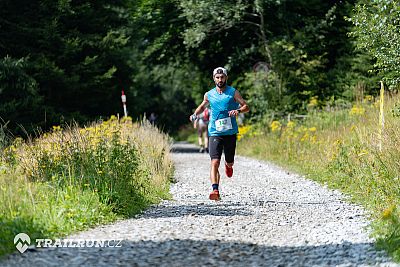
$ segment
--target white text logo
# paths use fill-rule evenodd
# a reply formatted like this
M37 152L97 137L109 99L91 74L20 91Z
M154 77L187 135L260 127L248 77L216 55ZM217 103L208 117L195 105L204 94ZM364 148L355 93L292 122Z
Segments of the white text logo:
M121 244L122 240L114 239L64 239L43 239L39 238L35 240L35 247L39 248L58 247L66 248L65 247L71 248L96 247L102 247L118 248L123 246ZM20 252L20 253L24 253L28 248L31 242L30 238L27 234L23 233L18 233L14 239L14 243L16 247Z
M21 252L19 253L24 253L29 246L31 241L29 236L27 234L23 233L20 233L16 235L14 239L14 243L16 246L16 248Z

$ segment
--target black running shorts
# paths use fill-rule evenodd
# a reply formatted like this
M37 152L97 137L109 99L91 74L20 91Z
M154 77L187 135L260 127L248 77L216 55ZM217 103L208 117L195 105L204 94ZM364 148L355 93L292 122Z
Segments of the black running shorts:
M225 159L226 163L233 163L234 161L235 152L236 146L236 133L235 135L215 136L210 136L209 139L209 154L212 160L213 159L218 159L220 160L222 155L222 151L224 151Z

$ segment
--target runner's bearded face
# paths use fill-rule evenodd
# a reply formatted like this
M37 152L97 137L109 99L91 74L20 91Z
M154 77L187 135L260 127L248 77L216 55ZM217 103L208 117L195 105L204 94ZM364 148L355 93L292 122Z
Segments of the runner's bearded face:
M223 74L217 74L214 76L214 80L217 87L222 88L226 85L226 83L227 77Z

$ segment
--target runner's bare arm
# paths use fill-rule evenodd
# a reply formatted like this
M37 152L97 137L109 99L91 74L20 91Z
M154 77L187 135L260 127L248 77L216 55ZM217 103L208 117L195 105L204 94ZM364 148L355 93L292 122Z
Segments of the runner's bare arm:
M232 110L228 112L229 116L236 116L240 113L244 113L249 112L250 109L249 108L246 102L241 95L238 90L236 90L234 96L235 101L241 105L241 107L240 108L236 110Z
M207 106L209 102L208 100L207 93L205 93L204 96L204 98L202 102L196 109L194 113L194 115L198 116L198 115L202 113ZM190 121L192 121L192 114L189 118Z

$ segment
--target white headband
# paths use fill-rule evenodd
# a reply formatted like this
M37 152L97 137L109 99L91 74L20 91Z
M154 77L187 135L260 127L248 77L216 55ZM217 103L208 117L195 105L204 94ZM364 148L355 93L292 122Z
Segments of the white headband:
M224 68L222 67L218 67L214 69L213 72L213 77L217 74L225 74L223 75L227 76L227 70Z

